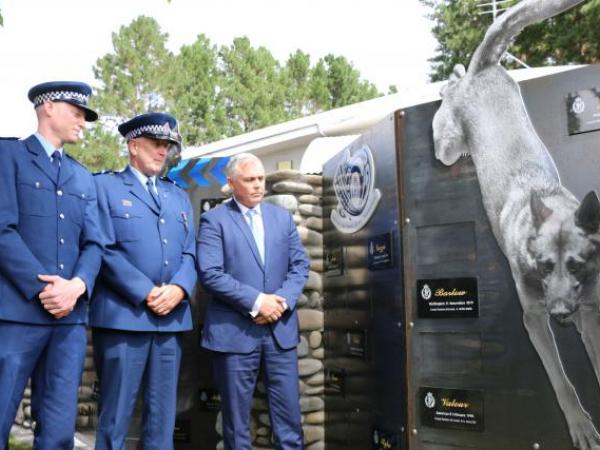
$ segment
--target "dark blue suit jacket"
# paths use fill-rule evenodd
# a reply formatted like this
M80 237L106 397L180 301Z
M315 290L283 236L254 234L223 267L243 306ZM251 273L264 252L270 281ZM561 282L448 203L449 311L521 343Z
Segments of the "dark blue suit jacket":
M264 325L256 325L249 314L259 293L276 294L285 298L289 308L275 324L269 325L280 347L287 349L297 346L299 339L298 321L295 308L297 300L302 293L309 272L309 261L301 242L291 215L287 210L266 202L261 203L265 240L265 265L262 264L252 233L235 201L230 201L202 215L197 240L198 268L200 281L213 296L208 305L203 332L202 345L211 350L225 352L248 353L257 347L263 335Z
M90 326L135 331L164 331L173 332L193 329L189 300L197 279L195 267L195 245L192 208L187 193L168 180L156 179L161 199L160 210L131 170L127 169L121 172L112 172L96 175L101 226L106 244L102 267L94 294L90 312ZM145 305L145 298L152 288L164 284L178 284L188 296L167 316L157 316Z
M92 175L82 166L67 155L62 159L59 180L45 151L34 135L22 141L12 140L0 140L0 267L0 320L38 324L85 323L87 319L87 303L80 300L71 314L58 320L44 310L37 295L45 285L37 279L37 274L55 274L67 279L78 276L85 282L88 297L92 291L101 260L102 246L98 223L96 191Z

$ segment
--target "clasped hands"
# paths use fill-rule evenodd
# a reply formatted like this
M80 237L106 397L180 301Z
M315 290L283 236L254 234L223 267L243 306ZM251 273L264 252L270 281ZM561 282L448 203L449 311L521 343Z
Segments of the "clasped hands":
M259 325L264 325L273 323L280 319L286 308L286 299L276 294L264 294L264 296L258 313L254 319L254 322Z
M166 285L153 287L152 289L145 299L147 305L150 310L157 315L164 316L170 313L185 297L185 292L180 286L173 284Z
M43 282L47 283L38 296L45 310L57 319L60 319L69 315L74 310L76 303L79 298L86 290L86 286L82 279L77 277L68 280L57 275L43 275L38 275L38 279Z

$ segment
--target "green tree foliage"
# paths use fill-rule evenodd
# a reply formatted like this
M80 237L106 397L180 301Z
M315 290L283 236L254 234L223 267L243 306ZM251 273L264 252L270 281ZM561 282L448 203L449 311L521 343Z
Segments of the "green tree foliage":
M159 25L154 19L141 15L128 26L121 26L119 33L113 33L112 38L114 53L109 53L98 59L93 69L96 78L102 86L97 93L96 107L105 115L120 117L127 117L154 109L160 109L164 107L163 100L160 96L164 89L168 78L164 75L169 71L165 70L174 61L174 57L166 48L168 35L161 32Z
M202 143L220 139L225 136L223 132L227 123L224 97L221 93L222 79L222 74L218 67L218 57L217 48L203 35L199 35L194 43L181 48L180 53L166 69L166 83L163 90L164 96L171 106L170 110L178 119L185 144L192 143Z
M510 53L531 66L554 65L573 63L597 63L600 57L600 0L589 0L580 7L577 7L546 21L528 26L516 39L510 49ZM478 0L419 0L430 8L430 18L434 21L433 33L438 41L437 53L431 60L432 65L431 80L436 81L446 79L451 72L454 65L459 63L467 65L471 56L483 37L492 20L491 14L480 14L484 9L478 6L485 2ZM518 66L513 62L507 61L509 69ZM517 0L502 5L505 6L516 4Z
M219 55L222 62L223 74L223 94L226 100L227 115L229 120L224 133L229 136L254 130L286 119L284 104L285 98L285 90L281 78L281 70L278 62L265 47L253 48L248 38L235 38L232 45L222 47Z
M126 161L122 155L125 144L116 131L117 124L130 117L147 111L158 110L170 112L177 117L186 146L199 145L314 113L372 98L379 95L374 85L360 78L360 74L344 57L328 55L312 65L309 55L297 49L283 65L265 47L253 47L247 37L235 38L231 44L218 48L205 36L200 34L194 43L182 46L178 53L172 54L166 47L168 37L153 18L141 16L112 35L113 51L99 58L93 68L99 86L91 102L101 116L101 120L87 129L83 141L69 151L93 169L111 169L123 166Z
M374 85L366 81L360 80L360 73L343 57L330 54L318 61L314 71L312 83L313 87L313 94L318 101L320 107L324 110L335 108L358 102L370 98L376 97L378 93Z
M141 16L127 26L122 26L118 32L112 35L113 52L100 57L93 68L94 74L101 85L92 98L92 105L99 113L101 117L100 122L89 126L82 141L67 150L92 170L120 168L126 164L122 149L126 146L116 131L117 125L128 118L155 109L169 109L161 95L168 80L166 68L170 66L175 57L166 49L167 34L162 33L158 24L153 18Z
M315 113L318 109L315 99L311 97L311 84L312 74L310 60L310 56L298 49L295 53L291 54L282 70L282 80L285 87L285 108L289 118L300 117L304 115Z
M67 146L66 151L91 170L95 171L105 169L121 169L126 163L126 159L123 154L125 145L117 135L107 129L102 122L91 124L89 129L85 130L83 138L78 144Z

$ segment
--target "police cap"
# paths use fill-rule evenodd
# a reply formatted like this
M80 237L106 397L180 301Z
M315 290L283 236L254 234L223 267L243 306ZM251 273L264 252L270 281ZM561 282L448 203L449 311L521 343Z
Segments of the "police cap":
M119 125L118 129L121 134L127 141L139 137L147 137L155 139L168 141L180 147L182 139L178 128L178 124L175 118L169 114L158 112L152 112L139 115Z
M88 102L92 92L91 87L85 83L74 81L52 81L39 84L31 88L28 93L28 98L36 107L47 101L63 101L74 105L85 111L85 120L89 122L97 121L98 113L88 107Z

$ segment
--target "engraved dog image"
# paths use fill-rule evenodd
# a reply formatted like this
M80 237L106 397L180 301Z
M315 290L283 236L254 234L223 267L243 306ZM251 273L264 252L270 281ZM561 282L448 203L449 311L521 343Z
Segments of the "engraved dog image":
M509 263L522 308L524 325L547 373L567 423L574 447L582 450L600 449L600 436L565 373L549 320L553 318L563 323L572 322L578 330L597 377L600 382L600 317L599 302L600 240L600 202L594 192L589 192L581 203L561 184L557 169L547 149L536 133L526 111L518 86L499 63L511 40L527 25L553 16L577 4L583 0L523 0L502 14L490 27L473 56L467 72L462 66L456 66L442 94L442 103L433 120L433 132L436 158L446 165L453 165L461 156L470 155L476 169L484 206L494 234Z

